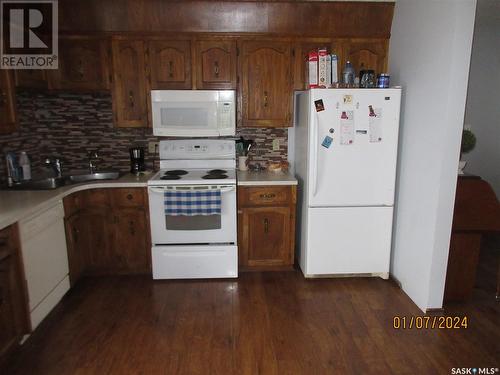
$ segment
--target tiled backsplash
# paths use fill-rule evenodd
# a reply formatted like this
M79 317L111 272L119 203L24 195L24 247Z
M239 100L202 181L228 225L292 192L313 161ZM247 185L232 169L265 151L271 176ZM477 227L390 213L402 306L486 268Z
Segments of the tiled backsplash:
M83 94L34 92L24 91L17 94L18 113L20 126L19 131L13 134L0 136L0 179L3 183L6 178L5 153L9 151L25 151L30 155L34 170L40 170L45 157L55 155L62 157L65 170L84 170L88 167L87 156L88 151L98 151L102 160L99 166L104 169L118 169L126 172L129 168L129 158L128 149L133 146L146 147L146 168L152 168L154 159L158 156L147 153L149 141L158 141L158 137L152 136L152 129L129 129L113 127L111 97L109 93L87 93ZM249 154L250 163L261 163L271 160L287 160L287 129L254 129L246 128L237 130L237 136L256 140L256 146ZM275 138L280 140L280 148L277 152L272 150L272 142Z

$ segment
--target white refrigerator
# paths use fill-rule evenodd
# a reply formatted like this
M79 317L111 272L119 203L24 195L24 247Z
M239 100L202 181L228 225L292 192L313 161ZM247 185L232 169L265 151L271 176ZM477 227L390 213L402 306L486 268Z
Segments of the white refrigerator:
M294 156L293 165L299 182L297 243L299 264L306 277L352 275L389 277L389 272L394 202L401 88L387 89L313 89L296 94L295 103Z

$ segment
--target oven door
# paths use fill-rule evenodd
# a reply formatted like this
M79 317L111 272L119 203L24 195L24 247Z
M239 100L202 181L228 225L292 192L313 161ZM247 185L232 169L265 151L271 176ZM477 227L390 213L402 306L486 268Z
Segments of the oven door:
M148 188L152 245L172 244L203 244L226 243L235 244L237 236L236 215L236 185L194 185L190 186L152 186ZM221 192L221 215L173 216L165 215L164 198L164 193L166 189L171 190L202 190L219 189Z

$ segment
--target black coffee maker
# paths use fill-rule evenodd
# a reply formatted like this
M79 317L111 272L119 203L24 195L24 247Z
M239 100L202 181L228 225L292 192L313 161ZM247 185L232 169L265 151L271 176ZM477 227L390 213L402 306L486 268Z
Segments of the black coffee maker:
M144 154L145 156L144 148L142 147L134 147L129 149L130 158L131 166L131 173L137 174L137 173L145 171L145 160Z

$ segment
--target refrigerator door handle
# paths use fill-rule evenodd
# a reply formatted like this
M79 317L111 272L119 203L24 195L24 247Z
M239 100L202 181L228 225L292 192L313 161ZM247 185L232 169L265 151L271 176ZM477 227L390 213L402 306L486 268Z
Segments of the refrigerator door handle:
M313 141L311 159L312 167L313 193L313 197L316 196L317 191L318 177L318 136L319 119L316 113L316 122L313 126L312 143Z

